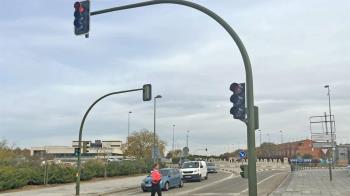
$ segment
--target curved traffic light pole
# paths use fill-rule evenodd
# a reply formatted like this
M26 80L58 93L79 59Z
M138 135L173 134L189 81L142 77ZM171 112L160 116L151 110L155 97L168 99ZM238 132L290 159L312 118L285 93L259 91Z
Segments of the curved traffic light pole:
M77 164L77 169L76 178L77 176L76 183L76 195L79 195L80 191L80 184L81 166L81 144L83 127L88 114L91 110L97 103L103 99L112 95L125 93L135 91L140 91L144 89L142 88L137 89L127 90L123 91L113 92L105 95L96 100L88 109L85 113L83 119L82 119L79 131L79 137L78 146L79 150Z
M251 65L249 57L244 45L241 40L237 34L230 26L230 25L214 12L198 4L191 2L183 0L152 0L154 1L149 1L138 3L121 6L102 10L91 12L91 16L110 12L123 10L141 7L159 4L176 4L185 6L193 8L202 12L209 16L217 22L228 32L231 37L235 42L240 51L244 63L246 74L247 103L247 120L246 124L247 126L248 160L248 172L249 196L256 196L257 194L256 164L255 138L254 113L254 106L253 85L253 81Z

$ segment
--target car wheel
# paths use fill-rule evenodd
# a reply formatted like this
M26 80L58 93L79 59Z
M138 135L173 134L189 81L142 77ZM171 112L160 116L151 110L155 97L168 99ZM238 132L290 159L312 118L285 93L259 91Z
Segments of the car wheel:
M201 182L202 180L201 174L199 177L199 180L197 181Z
M147 192L147 190L145 189L141 189L144 191L142 192Z
M208 178L208 172L205 178L206 181Z
M163 189L164 191L168 191L169 189L169 182L166 182Z
M185 185L184 184L183 180L180 180L179 188L181 188Z

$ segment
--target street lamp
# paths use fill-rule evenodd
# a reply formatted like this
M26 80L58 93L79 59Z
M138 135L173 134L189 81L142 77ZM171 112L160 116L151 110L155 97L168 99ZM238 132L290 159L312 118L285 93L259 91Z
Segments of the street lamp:
M128 114L128 135L127 141L129 145L129 141L128 140L129 140L130 132L130 115L132 112L133 111L129 111Z
M162 96L160 95L156 95L158 96L154 97L154 135L152 136L154 136L153 140L154 138L153 143L153 149L154 163L156 162L158 157L155 156L156 154L156 99L162 98ZM156 155L158 156L158 154Z
M188 140L189 134L189 130L187 130L186 139L186 146L188 149Z
M328 96L329 109L330 129L331 133L332 151L333 151L332 154L333 154L332 159L333 159L332 164L334 168L334 163L333 163L335 159L334 156L335 158L334 154L335 156L334 150L335 150L334 146L333 127L332 115L331 108L331 102L330 87L329 85L325 85L324 88L327 88L328 92L327 94Z
M262 131L260 129L256 131L258 131L259 132L260 138L259 137L260 142L259 140L260 144L259 147L261 147L261 143Z
M281 138L281 145L283 142L283 132L284 131L280 130Z
M173 139L172 143L173 141L172 146L172 147L173 154L175 149L173 148L175 148L174 144L175 146L174 134L174 130L176 125L172 125L173 127Z

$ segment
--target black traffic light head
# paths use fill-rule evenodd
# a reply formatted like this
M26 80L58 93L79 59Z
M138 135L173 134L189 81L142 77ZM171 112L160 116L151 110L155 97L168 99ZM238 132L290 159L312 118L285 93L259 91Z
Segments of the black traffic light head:
M233 83L230 85L230 89L233 93L233 94L230 98L230 100L233 104L233 106L230 111L230 112L236 120L237 119L244 120L246 119L245 100L245 83Z
M74 29L75 35L83 35L88 33L90 28L90 1L88 0L84 0L86 1L76 2L74 4L74 9L75 7L74 15L75 19L74 20Z
M240 170L241 168L240 174L242 178L248 178L248 165L244 164L242 165L240 165Z
M143 101L150 101L152 98L152 88L151 84L146 84L144 85L143 86Z

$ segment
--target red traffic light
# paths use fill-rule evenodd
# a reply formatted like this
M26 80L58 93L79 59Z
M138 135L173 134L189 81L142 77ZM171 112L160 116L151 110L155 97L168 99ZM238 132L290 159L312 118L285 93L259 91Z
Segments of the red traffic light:
M79 12L79 13L83 13L85 10L82 4L80 3L82 2L75 2L74 6L75 10Z
M81 4L80 2L75 2L74 4L74 8L77 10L80 8Z
M234 91L234 94L238 94L241 93L242 89L241 85L237 83L233 83L230 85L230 89L233 93Z

